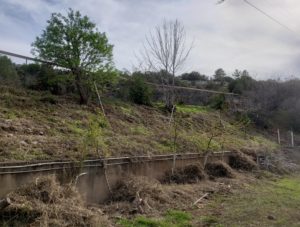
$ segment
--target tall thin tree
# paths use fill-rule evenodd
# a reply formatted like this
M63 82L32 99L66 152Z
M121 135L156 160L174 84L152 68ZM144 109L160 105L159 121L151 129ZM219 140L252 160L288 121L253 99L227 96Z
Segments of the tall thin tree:
M171 80L162 80L162 84L174 87L175 83L175 78L176 74L184 65L190 53L192 45L186 45L186 34L184 26L177 20L171 21L164 20L162 24L155 27L154 31L150 32L146 38L145 42L141 51L139 59L142 66L148 70L165 72L166 77L167 79L169 75L173 76ZM166 103L166 107L170 110L172 110L174 105L174 88L170 89L166 89L165 98Z

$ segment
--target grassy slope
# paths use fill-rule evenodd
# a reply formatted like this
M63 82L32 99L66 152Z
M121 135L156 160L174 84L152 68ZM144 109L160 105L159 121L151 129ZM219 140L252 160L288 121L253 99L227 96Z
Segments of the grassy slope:
M273 181L263 181L253 185L251 185L234 196L224 197L226 196L220 196L211 202L208 210L211 214L211 216L205 216L200 218L202 223L208 224L211 226L264 226L266 227L271 226L300 226L300 217L299 213L300 201L300 176L290 177L292 176ZM215 214L218 209L218 215L212 215Z
M104 106L107 115L107 119L103 117L99 108L95 106L79 106L72 97L67 98L52 96L46 93L5 87L1 87L0 98L0 161L11 160L58 159L70 158L75 159L80 159L99 156L110 156L167 153L173 152L175 129L168 125L169 117L158 104L153 107L138 106L130 103L126 103L116 100L104 100ZM209 139L212 134L219 134L211 140L210 148L214 150L244 148L258 150L274 149L276 145L259 135L252 136L244 134L240 124L231 120L227 117L222 117L222 136L220 132L220 120L217 112L204 107L186 106L179 106L176 115L176 152L202 152L206 150Z
M289 226L293 227L300 226L300 218L299 214L300 200L300 177L299 176L290 176L280 179L276 178L276 181L267 179L248 182L240 183L244 185L237 190L235 189L235 194L217 194L210 199L201 209L192 209L185 211L178 211L170 210L158 217L152 217L138 216L132 219L123 219L117 222L120 226L129 227L163 227L167 226L178 227L203 226L221 227L260 226L264 227L275 226Z

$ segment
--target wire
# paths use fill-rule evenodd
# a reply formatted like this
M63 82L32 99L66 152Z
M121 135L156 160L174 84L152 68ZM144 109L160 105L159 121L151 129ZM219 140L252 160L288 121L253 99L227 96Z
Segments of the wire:
M293 33L297 33L296 32L284 24L282 23L278 20L267 13L256 6L252 3L251 3L247 0L243 0L244 2L264 15L276 23L288 30Z
M289 10L288 10L285 8L279 7L279 10L283 13L285 17L289 17L294 14L294 13ZM271 0L264 0L267 4L268 5L272 7L274 3L274 2L269 1Z

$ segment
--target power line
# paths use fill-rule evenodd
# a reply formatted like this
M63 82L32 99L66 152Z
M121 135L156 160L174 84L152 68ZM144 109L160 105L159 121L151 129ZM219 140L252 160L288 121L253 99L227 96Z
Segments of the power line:
M277 19L272 16L261 9L252 3L247 0L242 0L251 7L255 9L261 13L265 16L272 20L274 22L278 24L291 32L295 34L296 32L292 29L290 28L286 25L281 22ZM221 4L225 2L227 0L220 0L215 4Z
M251 3L247 0L243 0L244 2L264 15L276 23L283 27L291 32L296 33L296 32L284 24L282 23L278 20L267 13L253 4L254 3Z

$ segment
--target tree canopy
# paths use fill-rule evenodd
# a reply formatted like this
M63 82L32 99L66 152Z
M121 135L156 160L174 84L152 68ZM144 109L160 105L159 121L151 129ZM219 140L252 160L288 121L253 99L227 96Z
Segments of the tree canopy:
M75 76L75 81L80 97L82 103L88 103L89 97L91 80L95 80L94 72L97 75L109 71L113 68L112 55L113 46L109 43L105 33L99 32L95 23L91 22L87 16L82 16L80 12L69 9L67 16L65 16L59 13L53 13L51 17L47 22L47 26L39 38L38 36L32 45L33 47L32 53L45 60L53 62L62 67L70 69Z

